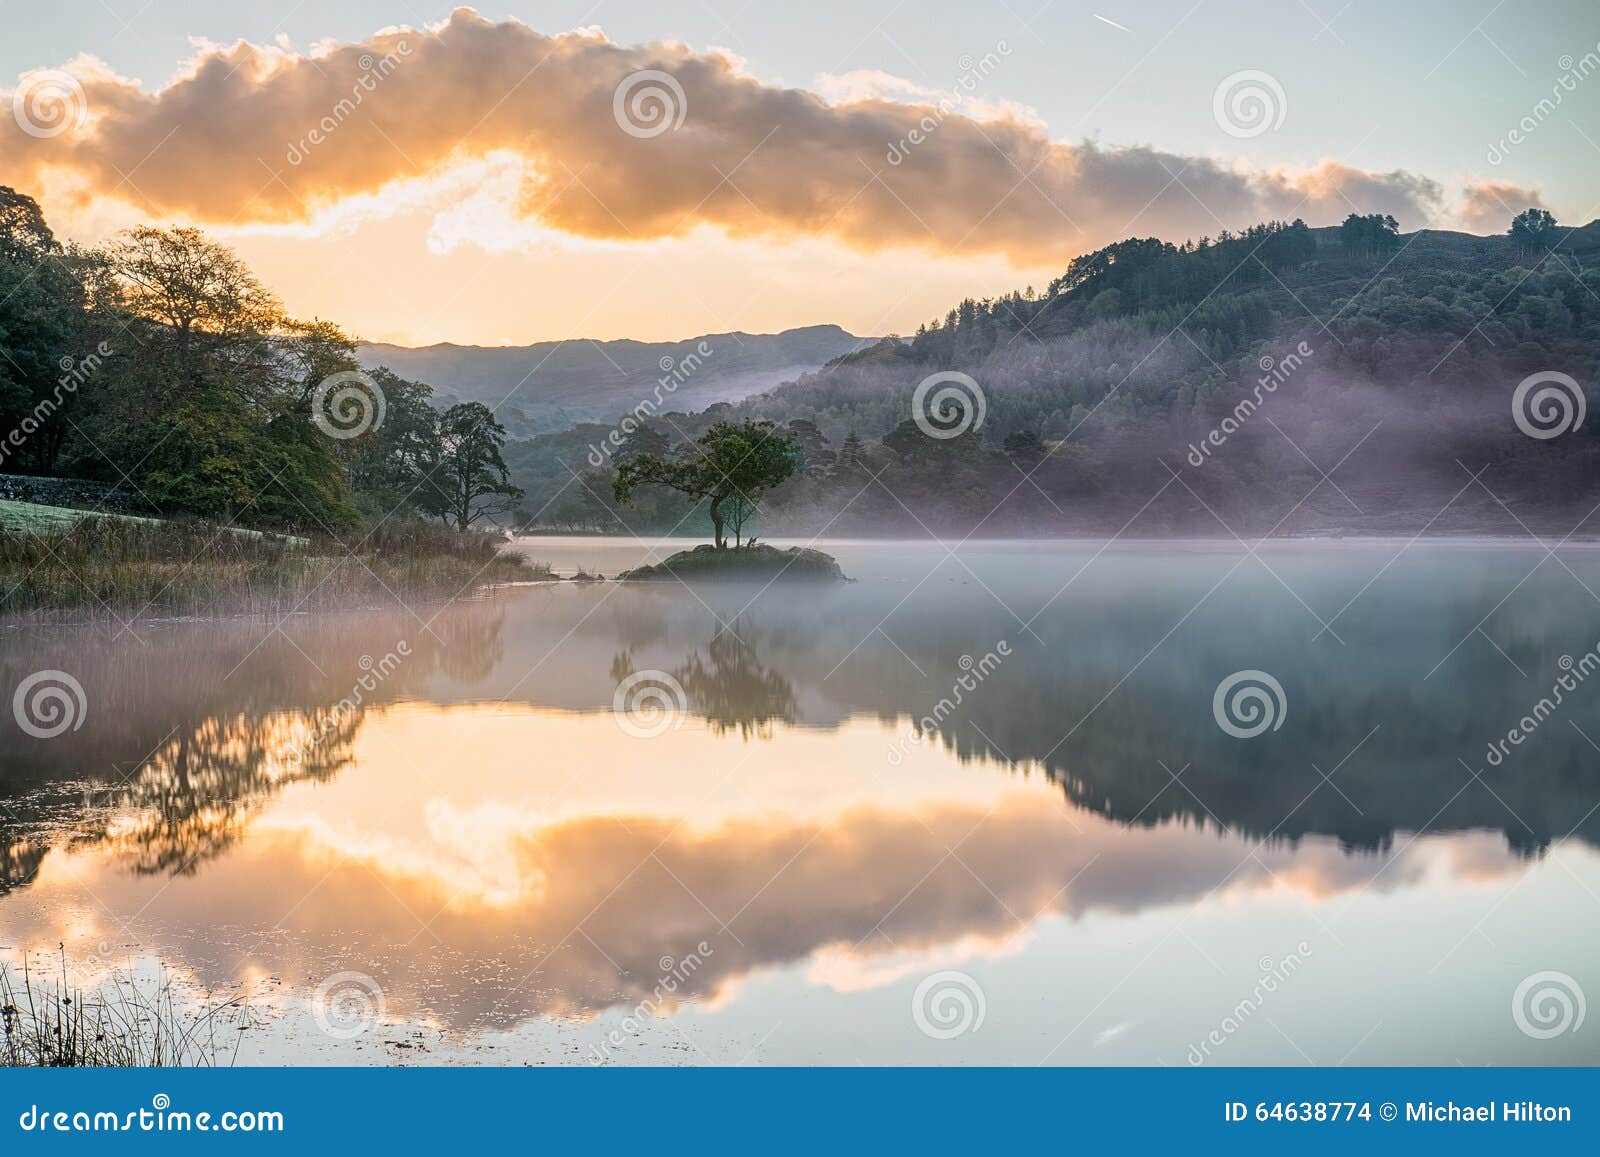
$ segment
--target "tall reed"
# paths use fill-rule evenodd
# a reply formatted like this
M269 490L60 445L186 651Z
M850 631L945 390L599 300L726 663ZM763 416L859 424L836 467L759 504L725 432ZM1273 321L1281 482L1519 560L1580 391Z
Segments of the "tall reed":
M192 1014L180 1009L171 979L159 975L152 990L142 986L130 976L117 976L91 994L69 984L64 954L58 976L48 979L37 976L25 959L19 973L0 963L0 1065L11 1067L147 1067L210 1066L231 1058L216 1034L242 1006L242 998L235 998Z
M50 532L0 530L0 614L150 615L277 614L463 596L481 584L546 577L549 571L504 548L499 534L482 531L461 533L439 525L416 522L385 524L370 532L356 531L344 541L325 536L307 539L259 534L197 521L142 522L96 517Z

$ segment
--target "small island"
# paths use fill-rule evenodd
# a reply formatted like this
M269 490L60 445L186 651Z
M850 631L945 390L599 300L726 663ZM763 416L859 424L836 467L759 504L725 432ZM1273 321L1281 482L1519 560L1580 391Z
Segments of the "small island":
M718 581L748 580L849 581L833 557L818 550L801 547L782 549L765 544L718 548L708 543L680 552L658 564L640 567L618 574L617 581L664 581L675 580Z
M622 504L630 503L637 486L663 486L705 501L715 542L677 553L657 565L640 567L618 574L618 581L709 580L763 580L848 581L831 555L800 546L783 550L751 540L745 544L742 534L765 492L794 474L801 452L792 435L778 433L770 421L747 420L740 424L718 422L672 457L640 452L620 461L613 484L614 495ZM734 544L727 544L727 530L733 529Z

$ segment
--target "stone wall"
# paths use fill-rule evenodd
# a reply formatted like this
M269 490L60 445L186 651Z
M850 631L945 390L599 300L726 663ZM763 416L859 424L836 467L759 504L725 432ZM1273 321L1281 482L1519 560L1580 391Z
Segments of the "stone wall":
M135 493L130 494L126 489L85 480L6 474L0 474L0 499L88 510L100 510L116 513L144 514L151 513L147 504Z

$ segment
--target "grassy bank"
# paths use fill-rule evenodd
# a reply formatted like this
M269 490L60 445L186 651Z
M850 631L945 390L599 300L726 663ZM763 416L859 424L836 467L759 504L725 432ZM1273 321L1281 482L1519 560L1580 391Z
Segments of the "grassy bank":
M69 528L87 516L84 510L52 505L0 499L0 530L12 530L39 533ZM158 521L135 516L113 514L104 516L112 519L149 523Z
M433 523L386 523L370 533L357 532L344 543L330 538L301 539L241 532L200 521L157 522L111 517L85 517L76 522L22 529L0 528L0 615L81 615L101 613L160 615L272 614L394 604L395 599L428 600L467 594L477 585L548 577L548 571L505 549L498 534L477 531L461 533Z

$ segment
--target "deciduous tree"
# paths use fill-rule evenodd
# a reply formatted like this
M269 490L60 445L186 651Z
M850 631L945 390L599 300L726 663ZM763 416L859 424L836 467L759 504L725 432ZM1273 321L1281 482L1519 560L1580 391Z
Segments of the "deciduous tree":
M672 458L641 454L620 463L612 488L617 500L629 503L637 486L659 485L708 501L708 513L713 525L715 547L725 548L725 524L734 515L739 533L762 495L794 473L801 453L791 436L778 434L770 421L748 420L742 423L717 422Z
M439 417L438 428L437 462L429 472L424 508L439 514L458 529L465 530L482 518L511 513L524 492L511 483L502 452L507 434L490 409L479 401L453 405Z

